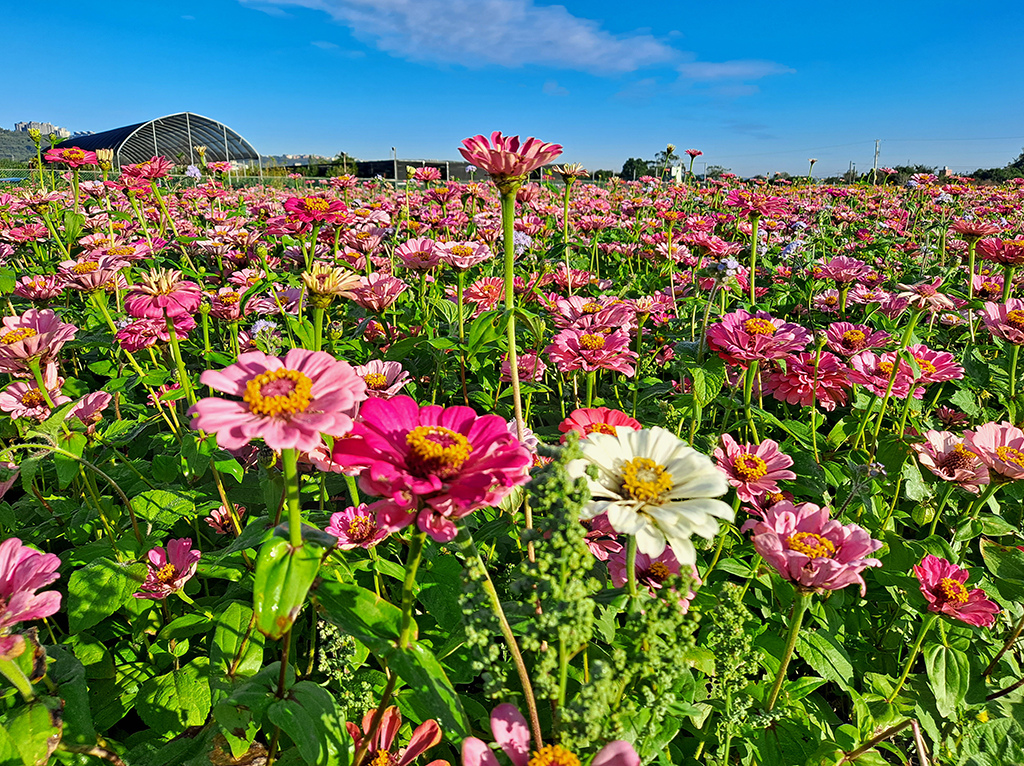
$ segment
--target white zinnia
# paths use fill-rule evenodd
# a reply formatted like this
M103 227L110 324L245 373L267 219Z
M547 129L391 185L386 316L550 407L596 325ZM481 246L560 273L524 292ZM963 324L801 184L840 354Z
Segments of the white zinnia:
M716 468L710 458L694 450L672 433L659 427L635 431L620 430L617 435L593 433L579 442L585 459L571 462L569 469L573 475L586 477L594 500L581 512L582 519L591 519L605 512L612 527L617 533L635 535L638 550L652 557L660 556L668 543L681 565L694 565L696 552L689 538L695 534L710 539L719 531L718 519L734 520L734 511L728 504L713 498L726 494L729 486L724 474ZM588 462L598 467L597 480L590 479L585 472Z

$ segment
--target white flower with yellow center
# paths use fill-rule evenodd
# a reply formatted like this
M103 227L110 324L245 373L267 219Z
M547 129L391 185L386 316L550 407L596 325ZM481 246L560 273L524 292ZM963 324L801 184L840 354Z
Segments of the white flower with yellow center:
M605 512L615 532L636 536L638 551L657 558L669 544L681 565L694 565L695 551L690 539L694 533L710 540L719 530L719 519L734 520L732 507L716 498L725 494L729 487L727 480L708 457L694 450L670 432L659 427L634 431L621 430L615 435L594 432L580 442L584 458L570 463L570 474L587 478L593 500L581 513L582 519L592 519ZM585 472L589 463L598 468L597 479L591 479Z

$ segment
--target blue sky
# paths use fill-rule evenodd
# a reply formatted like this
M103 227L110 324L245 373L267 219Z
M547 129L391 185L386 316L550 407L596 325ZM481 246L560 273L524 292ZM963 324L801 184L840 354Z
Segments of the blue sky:
M735 0L731 3L576 0L557 5L535 0L204 0L200 2L48 2L4 4L6 91L0 103L0 128L24 120L48 121L75 130L102 130L180 111L192 111L223 121L246 137L264 154L346 152L363 159L387 158L393 145L402 158L455 158L462 137L497 130L563 144L565 160L618 170L628 156L651 157L668 143L705 152L701 160L747 175L771 171L806 172L808 158L817 157L816 176L871 167L875 139L882 139L879 166L913 163L950 167L959 172L1007 164L1024 146L1024 48L1019 44L1024 8L1015 3L966 4L959 2L836 3Z

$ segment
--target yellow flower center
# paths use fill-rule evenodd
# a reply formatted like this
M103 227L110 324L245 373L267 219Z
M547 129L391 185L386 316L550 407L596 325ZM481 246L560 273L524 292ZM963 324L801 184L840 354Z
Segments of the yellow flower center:
M370 537L376 526L374 520L368 516L354 516L349 524L348 530L348 534L351 539L358 541L362 541Z
M865 333L859 330L849 330L842 335L842 339L847 347L856 350L860 350L865 346L866 338Z
M934 364L924 358L914 357L923 375L931 375L935 374L937 370Z
M364 376L364 381L369 388L373 390L381 390L387 387L387 379L385 375L381 373L375 372Z
M231 292L220 295L219 298L220 302L226 305L233 305L239 303L241 296L236 292Z
M828 306L835 306L839 304L839 298L833 295L829 295L824 298L823 303Z
M440 426L418 426L407 434L406 441L410 449L409 462L414 469L425 475L433 474L443 478L448 478L457 474L474 449L465 436L453 430Z
M121 245L111 247L106 251L108 255L119 256L129 256L135 254L135 249L129 246Z
M5 344L11 344L17 342L36 336L39 333L34 328L24 327L6 332L0 339Z
M98 270L99 264L96 262L87 261L89 262L76 263L71 269L72 273L79 275L92 273Z
M745 453L736 457L734 463L734 467L736 471L745 481L750 482L755 481L765 476L767 472L767 466L764 460L755 454Z
M1007 313L1006 321L1010 326L1020 330L1024 330L1024 310L1018 310L1012 310Z
M451 255L458 257L470 257L473 253L473 248L463 244L459 244L450 248Z
M785 496L780 492L774 493L767 493L765 499L771 506L782 501L785 500Z
M390 766L393 759L389 751L387 750L378 750L376 754L370 763L370 766Z
M617 430L615 426L604 423L593 423L585 425L585 430L587 435L594 433L609 434L614 436L617 435Z
M674 478L662 465L655 463L651 458L638 457L626 462L622 469L622 491L637 501L648 503L656 502L674 486Z
M790 537L787 541L788 548L803 554L812 559L827 557L832 559L836 552L835 545L829 540L816 533L808 532L798 532Z
M777 329L773 323L768 320L761 318L752 318L744 321L744 330L751 335L774 335Z
M1005 462L1014 464L1024 469L1024 453L1012 447L1006 446L1000 446L996 448L996 453L999 459Z
M312 380L298 370L278 369L259 374L248 382L243 399L248 405L252 413L274 417L285 417L306 411L311 402Z
M570 751L560 745L547 745L536 751L526 766L580 766L580 761L578 757Z
M660 583L665 581L672 574L665 564L659 561L654 561L649 567L646 573L647 577L650 579Z
M892 362L887 361L883 361L878 364L878 370L887 375L891 375L893 371L894 366Z
M40 389L35 388L25 392L21 398L21 403L28 407L37 407L45 403L45 398Z
M601 304L596 302L591 301L587 303L582 306L581 311L584 314L594 314L600 311L602 308Z
M602 349L605 345L605 339L603 335L591 334L588 333L581 336L578 344L584 349L589 350L597 350Z
M326 212L330 206L328 200L318 197L311 197L303 197L302 204L306 211L312 213L319 213Z
M177 574L177 571L172 563L167 563L157 571L156 576L158 580L164 583L168 583L174 580Z
M937 586L947 601L962 604L968 602L968 593L966 588L961 582L948 578L941 578Z
M976 458L976 454L966 449L962 443L958 443L954 447L952 451L948 453L942 463L942 467L952 471L972 468Z
M84 151L77 149L71 148L73 149L67 149L64 154L65 159L75 161L82 160L85 156Z

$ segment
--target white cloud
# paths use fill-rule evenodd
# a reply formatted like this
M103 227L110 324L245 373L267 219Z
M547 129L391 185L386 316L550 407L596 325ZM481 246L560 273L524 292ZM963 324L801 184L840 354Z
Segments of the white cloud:
M330 50L337 49L339 46L334 43L326 41L313 41L310 43L314 46L324 50Z
M693 61L685 63L677 67L683 78L696 81L711 81L734 80L746 81L760 79L767 76L794 73L794 70L779 63L765 60L733 60L721 62L713 62Z
M180 18L183 20L190 21L194 21L195 17L191 15L182 15Z
M558 84L558 82L554 80L547 80L543 86L542 91L545 95L554 96L566 96L570 93L568 89Z
M327 13L336 21L349 27L358 38L371 41L380 49L390 54L411 60L462 65L473 68L489 65L505 66L540 65L601 74L627 73L651 65L676 63L681 53L650 34L616 35L602 28L599 22L573 15L562 5L538 6L531 0L241 0L244 4L267 12L268 7L296 6Z

